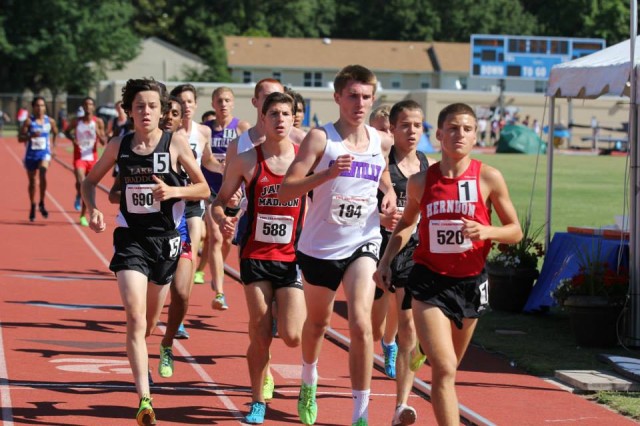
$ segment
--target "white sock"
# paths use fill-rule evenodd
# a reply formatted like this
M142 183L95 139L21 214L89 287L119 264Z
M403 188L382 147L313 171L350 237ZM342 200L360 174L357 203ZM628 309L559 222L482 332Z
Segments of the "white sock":
M391 341L393 342L387 343L384 339L383 337L382 342L385 347L393 346L395 344L395 340Z
M361 418L368 420L368 406L369 402L370 390L352 390L353 404L352 424L356 422Z
M318 380L317 365L318 361L317 360L312 363L306 363L303 359L302 366L302 381L307 385L312 385L316 384Z

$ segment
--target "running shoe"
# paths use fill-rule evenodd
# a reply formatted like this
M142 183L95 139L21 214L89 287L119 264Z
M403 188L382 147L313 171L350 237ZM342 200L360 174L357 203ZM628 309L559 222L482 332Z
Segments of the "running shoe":
M174 359L171 347L166 347L161 345L160 350L160 360L158 368L159 373L161 377L166 378L173 376L174 364Z
M215 310L227 310L228 308L225 297L223 293L217 293L215 298L212 302L212 308Z
M205 280L205 272L203 271L195 271L194 276L194 281L193 279L194 284L204 284Z
M39 210L44 219L48 218L48 212L45 207L44 202L40 202L39 205Z
M368 422L367 419L363 418L359 418L355 423L352 423L352 426L368 426Z
M177 339L189 339L190 335L189 334L186 330L183 323L180 323L179 327L174 337Z
M421 366L426 362L427 358L425 354L422 351L419 343L417 343L410 361L410 370L414 372L420 369Z
M274 398L273 397L273 396L275 385L273 377L269 374L268 373L265 377L263 385L263 397L265 401L269 401Z
M317 413L318 409L316 399L317 384L315 385L307 385L303 382L301 385L297 407L299 417L302 423L306 425L313 425L317 418Z
M152 399L148 397L143 397L140 401L139 409L136 416L137 424L140 426L147 426L156 424L156 420L154 411L151 403Z
M79 221L80 225L84 227L88 227L89 225L89 223L86 217L85 216L81 216Z
M81 198L78 194L75 199L74 205L74 209L77 211L80 211L82 206L82 203Z
M381 344L384 355L385 367L385 373L389 378L396 379L396 360L398 351L398 347L395 341L391 345L386 345L382 339Z
M31 204L30 212L29 216L29 220L32 222L35 221L36 213L35 214L36 209L36 205L35 204Z
M416 412L414 408L405 404L402 404L396 407L392 423L392 426L406 426L414 424L417 418Z
M252 424L262 424L264 421L266 410L266 404L261 402L252 402L250 405L250 411L244 419L245 423Z

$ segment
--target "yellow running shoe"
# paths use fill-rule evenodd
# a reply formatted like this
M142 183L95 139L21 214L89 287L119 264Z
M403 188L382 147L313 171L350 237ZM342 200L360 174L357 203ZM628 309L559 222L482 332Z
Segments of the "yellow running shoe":
M195 271L194 278L193 282L195 283L193 284L204 284L205 280L205 272L203 271Z
M317 418L317 413L318 409L316 399L317 385L307 385L303 382L301 385L297 406L299 417L302 423L306 425L313 425Z
M140 426L150 426L156 424L156 420L154 411L151 404L152 399L148 397L143 397L140 401L139 409L136 416L137 424Z
M265 401L269 401L274 398L273 397L275 385L273 377L270 375L266 375L264 380L263 387L263 397Z
M422 351L419 343L417 343L410 361L410 370L414 372L420 369L421 366L426 362L427 358L425 354Z
M160 362L158 367L158 371L161 377L166 378L173 376L174 364L174 359L172 351L172 347L166 347L161 345L160 350Z
M81 216L79 222L80 225L84 227L88 227L89 225L87 218L85 216Z

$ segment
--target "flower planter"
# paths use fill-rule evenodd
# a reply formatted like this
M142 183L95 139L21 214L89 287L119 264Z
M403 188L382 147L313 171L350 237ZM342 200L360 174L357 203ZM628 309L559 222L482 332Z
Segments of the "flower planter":
M538 270L534 268L516 268L507 269L487 267L489 286L489 305L495 310L513 312L521 312L527 301L535 281L539 274Z
M578 345L582 346L597 347L609 347L617 345L618 341L617 334L617 322L622 310L622 305L618 303L612 303L608 298L597 296L569 296L564 303L564 308L568 312L570 319L571 327Z

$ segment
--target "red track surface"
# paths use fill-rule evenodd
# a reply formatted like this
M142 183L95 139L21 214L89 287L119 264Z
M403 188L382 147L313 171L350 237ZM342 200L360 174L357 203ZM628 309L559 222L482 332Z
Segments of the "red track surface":
M133 425L137 402L124 347L125 336L124 317L114 278L107 267L111 254L112 219L106 233L98 234L77 225L78 215L72 208L75 188L72 173L54 161L49 171L48 219L37 218L33 224L28 221L27 178L21 163L24 148L12 138L0 139L0 164L3 180L0 190L3 207L0 270L0 404L2 408L2 424L61 425ZM156 385L152 390L159 425L239 424L250 400L248 374L244 357L247 345L247 315L241 286L228 277L225 289L230 308L227 312L212 311L209 306L212 294L208 285L195 286L186 326L192 338L175 342L176 372L172 378L161 380L156 372L161 331L147 339ZM622 425L635 423L600 406L512 368L503 360L473 347L467 355L458 377L460 402L490 424L507 425ZM319 425L350 425L351 401L346 351L339 345L326 340L319 364ZM296 411L299 378L300 350L286 347L276 338L272 348L276 395L268 407L266 425L299 424ZM370 425L390 425L393 412L395 385L378 370L374 370L370 411ZM418 424L435 424L431 407L427 400L416 394L409 401L418 411ZM348 337L346 321L338 308L331 325L335 331ZM116 208L107 203L106 195L98 191L98 204L109 217L115 217ZM70 144L63 141L58 148L59 159L70 165ZM424 366L419 377L428 382L430 370ZM233 252L229 259L231 268L238 269ZM111 185L111 178L105 178L104 184Z

